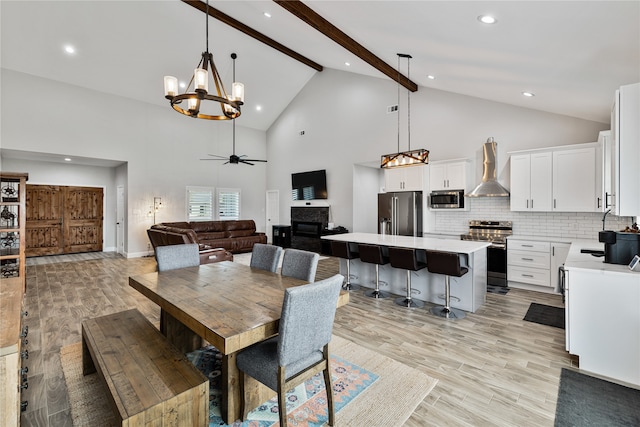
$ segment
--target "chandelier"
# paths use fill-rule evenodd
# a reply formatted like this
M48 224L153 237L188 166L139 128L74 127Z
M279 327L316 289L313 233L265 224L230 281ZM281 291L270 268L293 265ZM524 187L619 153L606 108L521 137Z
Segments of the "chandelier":
M224 120L235 119L241 115L241 106L244 102L244 84L233 81L231 94L227 94L213 59L213 55L209 51L209 5L207 0L206 13L206 51L202 53L200 61L184 93L178 94L178 79L173 76L164 76L164 86L165 98L169 100L172 108L182 114L195 118L210 120ZM205 103L204 101L219 104L220 110L219 114L201 111ZM215 87L215 92L209 92L209 70L212 76ZM236 54L231 55L235 63ZM186 108L181 107L186 100Z
M389 168L415 165L428 164L429 151L425 149L419 149L411 150L410 117L410 90L407 90L407 123L408 151L400 151L400 112L398 108L397 152L383 155L382 154L380 168ZM398 107L400 102L400 58L407 58L407 78L410 78L410 68L409 63L412 55L398 53Z

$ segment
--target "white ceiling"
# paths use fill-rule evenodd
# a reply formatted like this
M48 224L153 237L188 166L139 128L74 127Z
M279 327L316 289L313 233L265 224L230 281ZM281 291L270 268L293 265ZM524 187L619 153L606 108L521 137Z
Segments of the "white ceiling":
M640 81L640 1L305 1L304 3L396 69L398 52L412 55L410 79L422 86L585 119L608 123L614 90L621 85ZM205 14L179 1L1 1L0 5L1 23L1 66L5 68L168 107L163 95L163 76L169 74L188 81L205 48ZM210 17L210 48L227 89L232 79L230 53L237 52L236 75L245 85L246 102L237 125L266 130L316 71ZM210 5L325 67L387 79L381 73L301 21L272 1L211 1ZM496 25L481 24L476 16L489 12L499 19ZM71 56L64 53L63 45L73 44L78 52ZM536 93L534 98L522 97L522 90ZM401 62L401 70L406 76L406 61ZM435 80L426 79L427 73L437 76ZM262 15L267 10L272 18Z

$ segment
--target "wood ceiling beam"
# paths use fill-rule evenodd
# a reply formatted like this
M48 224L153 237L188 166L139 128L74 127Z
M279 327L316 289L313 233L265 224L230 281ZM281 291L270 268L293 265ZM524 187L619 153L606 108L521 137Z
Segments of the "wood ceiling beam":
M418 91L418 86L391 66L386 63L370 51L350 37L331 23L311 9L299 0L273 0L278 4L306 23L366 62L390 78L409 90L413 92Z
M209 5L209 16L210 16L253 38L310 67L318 71L323 71L323 66L290 49L274 40L214 8ZM206 3L198 0L181 0L185 3L205 13L207 8Z

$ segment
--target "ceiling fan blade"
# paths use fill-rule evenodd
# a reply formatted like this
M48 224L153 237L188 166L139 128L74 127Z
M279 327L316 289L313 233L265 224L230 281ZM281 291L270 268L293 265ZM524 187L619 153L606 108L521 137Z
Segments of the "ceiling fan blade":
M206 154L209 156L215 157L223 159L227 159L228 158L227 156L223 156L212 154Z
M243 163L248 165L252 165L253 166L254 164L249 162L249 161L243 159L238 161L240 162L238 163Z
M255 162L267 162L267 160L251 159L243 159L243 160Z
M198 160L212 160L217 161L228 160L228 158L226 157L222 158L203 158Z

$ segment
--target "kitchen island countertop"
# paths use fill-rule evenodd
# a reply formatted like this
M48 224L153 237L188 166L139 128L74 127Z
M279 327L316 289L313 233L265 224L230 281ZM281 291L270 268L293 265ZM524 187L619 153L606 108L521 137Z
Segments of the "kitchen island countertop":
M490 242L456 240L439 238L421 237L390 235L384 235L369 233L348 233L344 234L322 236L322 239L351 242L356 243L371 244L383 246L404 247L455 253L464 254L470 254L490 246Z

